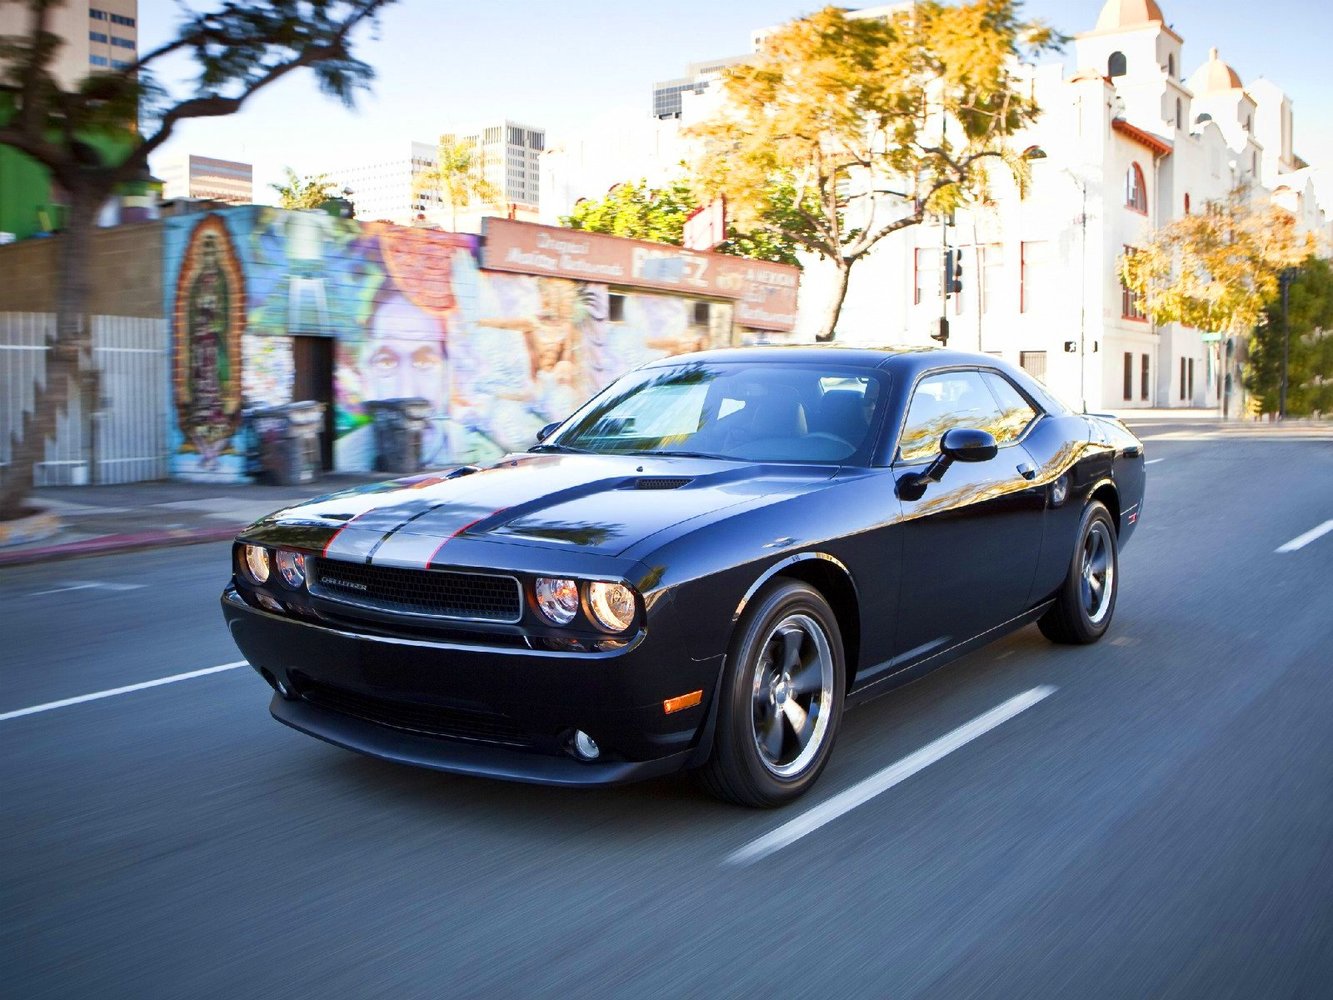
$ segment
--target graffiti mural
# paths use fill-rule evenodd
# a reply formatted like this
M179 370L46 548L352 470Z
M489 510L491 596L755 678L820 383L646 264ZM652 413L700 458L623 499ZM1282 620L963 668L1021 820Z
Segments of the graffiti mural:
M206 472L219 472L221 455L230 449L241 417L242 391L240 375L242 336L245 325L245 298L244 275L225 224L217 215L208 215L192 228L175 283L175 307L171 315L173 334L173 392L178 425L182 435L180 451L197 455L199 469Z
M422 446L427 467L486 461L531 446L541 426L569 416L583 401L628 369L661 356L732 343L732 303L699 301L663 290L631 290L565 276L481 270L481 241L477 236L335 218L326 214L250 206L166 220L166 286L176 352L173 474L191 478L243 478L253 470L253 440L246 430L246 411L293 402L293 393L313 391L297 366L299 338L322 338L332 344L333 463L336 471L370 471L374 466L374 437L367 402L406 397L426 398L432 411Z

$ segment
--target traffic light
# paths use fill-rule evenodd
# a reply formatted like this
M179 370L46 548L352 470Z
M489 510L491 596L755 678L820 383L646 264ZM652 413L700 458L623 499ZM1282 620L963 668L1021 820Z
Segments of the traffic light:
M939 327L938 332L930 335L931 339L935 339L943 346L947 346L949 335L949 322L947 317L941 316L939 319Z
M944 271L945 295L962 292L962 250L948 249L944 256Z

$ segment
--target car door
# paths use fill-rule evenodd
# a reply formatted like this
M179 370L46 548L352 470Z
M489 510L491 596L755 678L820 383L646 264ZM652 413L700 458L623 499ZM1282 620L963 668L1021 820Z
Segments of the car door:
M1020 614L1026 607L1042 541L1045 489L1031 482L1035 469L1020 440L1041 412L998 373L973 369L955 369L928 373L915 384L894 458L893 471L902 507L902 577L897 620L897 662L902 665L965 641ZM998 449L994 458L978 462L953 462L939 481L912 488L912 480L938 456L942 434L953 428L983 429L995 436Z

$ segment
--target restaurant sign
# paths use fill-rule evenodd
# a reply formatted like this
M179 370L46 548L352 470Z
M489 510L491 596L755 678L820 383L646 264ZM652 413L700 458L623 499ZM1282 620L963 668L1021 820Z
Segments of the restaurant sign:
M735 322L742 327L787 332L795 327L800 270L794 266L758 261L722 254L689 250L680 247L492 217L484 219L481 258L482 269L554 276L618 286L663 290L705 298L720 298L735 301Z

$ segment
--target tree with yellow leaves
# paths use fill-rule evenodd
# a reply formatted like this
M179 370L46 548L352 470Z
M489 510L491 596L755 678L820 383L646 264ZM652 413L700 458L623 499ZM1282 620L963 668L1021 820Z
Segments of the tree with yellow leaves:
M853 18L831 5L769 35L756 59L724 72L724 106L714 118L690 130L703 149L694 167L697 184L706 197L724 193L737 226L752 231L769 230L834 263L838 276L817 340L833 340L852 266L891 233L921 223L929 212L946 213L986 190L986 161L1007 164L1021 179L1025 177L1023 161L1008 145L1009 137L1036 119L1039 110L1016 76L1018 59L1062 41L1041 23L1020 21L1017 0L979 0L954 6L925 0L881 18Z
M1141 310L1155 323L1176 322L1224 337L1223 364L1227 371L1223 397L1223 415L1230 410L1232 338L1247 338L1265 316L1265 308L1277 299L1282 271L1297 267L1316 250L1312 234L1298 234L1293 216L1276 205L1256 203L1248 189L1240 186L1224 199L1206 204L1204 211L1174 219L1118 259L1123 283L1137 297Z

